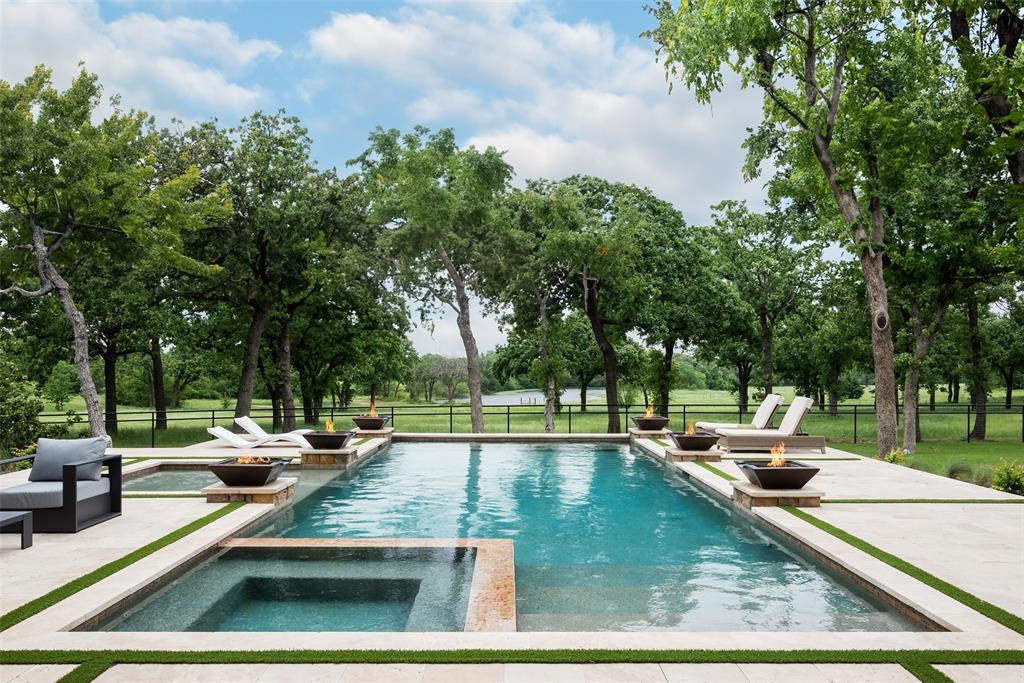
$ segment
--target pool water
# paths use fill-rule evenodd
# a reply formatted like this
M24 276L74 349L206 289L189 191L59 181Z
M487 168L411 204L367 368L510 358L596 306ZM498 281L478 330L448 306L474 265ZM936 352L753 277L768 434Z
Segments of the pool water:
M514 540L518 631L667 630L700 631L907 631L921 628L859 588L785 547L778 539L658 463L623 446L584 444L451 444L399 443L355 472L342 474L325 483L299 482L295 504L272 517L255 535L326 538L340 537L507 538ZM446 630L440 619L432 630Z
M232 548L189 571L141 602L106 621L99 629L119 631L463 631L470 592L475 550L463 548L313 548Z
M198 491L217 482L217 477L207 470L158 470L123 482L123 491Z

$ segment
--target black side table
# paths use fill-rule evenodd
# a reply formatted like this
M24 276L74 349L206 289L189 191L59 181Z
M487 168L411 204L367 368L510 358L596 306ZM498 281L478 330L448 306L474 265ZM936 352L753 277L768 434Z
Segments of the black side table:
M32 515L31 511L0 511L0 530L10 527L19 527L21 536L21 548L24 549L31 547L33 542Z

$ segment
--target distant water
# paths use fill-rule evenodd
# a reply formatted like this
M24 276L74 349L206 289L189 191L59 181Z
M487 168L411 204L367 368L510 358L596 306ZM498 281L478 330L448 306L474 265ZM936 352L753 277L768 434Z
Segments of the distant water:
M521 390L482 395L483 404L490 406L501 405L543 405L545 400L544 394L536 390ZM580 392L578 388L565 389L561 394L562 402L578 404L580 399ZM604 403L605 397L605 388L587 390L588 403ZM468 403L468 396L454 399L460 403Z

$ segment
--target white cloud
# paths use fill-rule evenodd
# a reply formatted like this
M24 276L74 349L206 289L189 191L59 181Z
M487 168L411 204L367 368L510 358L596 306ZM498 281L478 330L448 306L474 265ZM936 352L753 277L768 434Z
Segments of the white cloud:
M311 51L325 63L358 66L418 92L405 108L409 119L440 127L460 121L467 143L504 149L520 180L532 177L560 178L577 173L587 173L645 186L675 203L692 223L708 220L710 205L725 198L747 199L758 205L763 194L759 184L744 184L741 172L743 153L740 146L747 129L760 120L759 98L755 92L742 93L733 80L711 108L700 104L682 87L669 96L662 68L654 60L653 48L645 43L617 36L609 25L585 21L568 22L557 19L542 4L500 5L501 10L487 11L460 3L409 3L389 18L359 13L333 13L329 23L310 32Z
M260 58L275 58L281 51L273 42L262 40L241 40L226 24L181 18L164 20L145 14L133 14L108 24L102 18L95 3L20 2L4 0L2 8L3 21L0 25L0 78L9 81L23 80L38 63L52 67L56 85L63 87L75 76L81 61L87 70L97 73L108 94L125 93L125 104L167 117L192 118L191 112L198 112L197 119L217 114L239 114L256 107L264 97L262 90L239 82L235 73Z

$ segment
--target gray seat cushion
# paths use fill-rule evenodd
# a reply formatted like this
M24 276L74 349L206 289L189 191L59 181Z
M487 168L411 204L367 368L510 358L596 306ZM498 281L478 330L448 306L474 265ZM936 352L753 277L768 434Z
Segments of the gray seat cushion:
M102 457L107 447L107 438L102 436L85 439L57 439L39 438L37 445L37 452L29 478L31 482L54 481L61 481L63 477L62 468L64 464ZM77 479L82 480L99 480L101 475L101 462L77 468Z
M59 481L42 481L28 483L0 490L0 510L22 510L46 508L60 508L63 504L63 484ZM87 480L77 482L77 500L81 501L110 491L110 481L107 477L97 481Z

